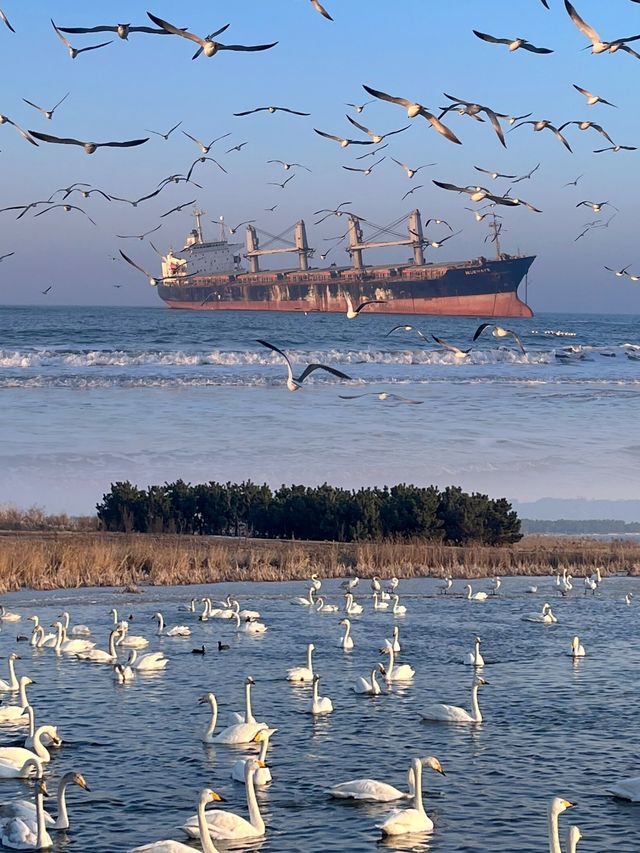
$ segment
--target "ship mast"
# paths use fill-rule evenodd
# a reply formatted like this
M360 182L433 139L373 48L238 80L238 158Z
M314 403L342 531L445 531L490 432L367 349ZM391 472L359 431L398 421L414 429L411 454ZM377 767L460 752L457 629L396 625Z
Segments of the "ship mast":
M493 234L493 242L495 243L496 251L496 259L499 260L501 259L501 248L499 238L500 233L501 229L501 224L498 224L496 213L492 213L492 220L490 223L489 227Z
M196 230L199 243L204 243L204 240L202 227L201 218L206 212L196 208L193 212L196 222Z

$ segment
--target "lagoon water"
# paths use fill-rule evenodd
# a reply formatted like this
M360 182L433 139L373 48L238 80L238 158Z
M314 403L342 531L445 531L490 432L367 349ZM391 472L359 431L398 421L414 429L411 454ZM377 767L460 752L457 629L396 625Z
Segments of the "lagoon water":
M562 838L571 822L582 827L584 851L635 853L640 847L640 807L608 798L607 785L638 773L637 674L640 656L636 635L637 611L622 601L629 589L640 597L639 579L606 578L596 596L584 596L580 580L572 597L550 599L560 622L552 628L523 622L521 615L538 610L554 589L554 579L504 578L500 596L483 604L436 593L439 580L401 581L399 590L409 612L399 620L403 659L418 670L414 682L373 699L354 695L349 688L357 675L369 675L394 624L392 615L372 610L368 580L360 583L365 615L353 619L354 651L346 655L338 648L339 615L310 613L289 603L290 597L307 592L304 584L225 584L205 588L215 598L237 593L243 607L257 608L270 628L264 637L237 636L232 624L215 620L203 623L177 608L205 592L204 587L146 588L138 595L104 589L4 595L4 603L24 616L20 623L2 625L0 651L3 658L16 648L16 634L27 632L26 616L37 612L46 626L64 609L70 609L73 622L89 623L100 648L106 647L110 608L116 605L121 616L133 614L132 633L146 635L171 658L167 672L117 687L110 668L19 645L18 671L36 680L29 693L39 721L58 724L65 743L49 764L50 789L67 769L84 773L93 792L69 789L71 830L56 841L56 851L115 853L162 838L181 839L180 824L194 812L199 789L210 785L229 800L223 807L246 815L244 787L230 780L230 767L246 749L203 745L199 739L209 712L196 701L205 691L214 690L220 703L219 726L229 725L229 711L243 711L243 678L252 674L254 713L276 729L269 756L274 782L258 795L268 828L261 842L219 848L280 853L369 852L381 849L376 827L394 806L333 801L326 795L329 785L357 777L374 777L403 788L412 756L436 755L448 775L424 772L425 806L437 825L432 837L385 842L382 849L459 853L525 853L546 850L546 806L554 795L565 797L579 805L560 817ZM446 701L469 708L471 671L460 663L478 632L487 662L480 702L486 721L474 726L421 723L419 709L429 702ZM287 667L304 664L306 642L316 643L315 665L322 678L320 694L333 698L334 714L315 720L303 712L311 691L284 681ZM193 629L192 639L155 638L151 615L160 608L170 625L187 622ZM576 632L587 649L587 657L575 664L567 654ZM0 781L1 800L31 788L23 782ZM330 601L340 601L337 580L322 585ZM203 658L190 653L203 642L211 649ZM219 638L232 647L221 655L214 649ZM4 745L16 735L2 727L0 740ZM541 587L537 596L525 592L532 581Z
M528 354L522 355L509 339L482 338L464 363L414 335L401 332L385 337L391 326L405 322L466 347L479 321L473 318L415 317L363 315L351 323L344 316L258 313L177 312L164 309L0 307L0 500L77 513L90 512L112 481L127 479L143 485L181 478L192 481L251 479L277 486L283 482L331 483L348 486L405 482L460 486L528 502L542 497L619 499L636 498L640 464L637 423L640 364L640 327L633 316L549 315L503 321L521 335ZM276 356L254 342L262 337L288 350L297 364L322 360L354 376L353 383L337 383L334 378L316 372L302 392L292 395L283 387L284 367ZM373 397L344 401L338 396L386 390L423 402L422 406L383 404ZM568 345L582 348L585 360L561 364L555 355Z

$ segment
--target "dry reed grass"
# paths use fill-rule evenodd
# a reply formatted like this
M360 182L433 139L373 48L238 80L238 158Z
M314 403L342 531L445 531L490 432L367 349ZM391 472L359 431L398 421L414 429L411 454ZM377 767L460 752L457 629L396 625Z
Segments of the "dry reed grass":
M0 590L74 588L85 586L136 587L140 585L178 585L227 581L275 581L305 579L315 570L324 577L341 577L349 575L390 577L451 576L455 578L478 578L494 575L545 575L566 570L578 576L590 572L599 564L606 573L623 572L640 575L640 544L621 540L607 541L528 536L515 545L506 547L469 546L457 547L428 542L335 543L329 542L299 542L163 535L56 532L0 532Z

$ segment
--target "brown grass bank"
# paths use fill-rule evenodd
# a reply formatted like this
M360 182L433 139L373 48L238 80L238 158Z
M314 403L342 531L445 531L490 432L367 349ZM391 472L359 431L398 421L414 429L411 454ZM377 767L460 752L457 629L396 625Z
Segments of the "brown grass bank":
M72 588L87 586L177 585L239 580L272 581L306 579L314 570L324 577L341 577L349 575L391 577L444 576L449 573L455 578L477 578L501 574L545 575L566 569L577 576L601 566L606 573L617 572L640 574L640 543L618 540L609 542L555 537L526 537L516 545L507 547L457 547L425 542L397 543L363 543L297 542L209 537L71 532L30 532L0 531L0 590Z

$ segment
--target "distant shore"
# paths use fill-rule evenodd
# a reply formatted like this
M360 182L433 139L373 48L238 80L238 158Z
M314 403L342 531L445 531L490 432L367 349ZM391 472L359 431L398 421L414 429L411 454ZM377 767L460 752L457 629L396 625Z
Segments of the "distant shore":
M180 535L120 534L96 532L21 532L0 530L0 592L30 588L38 590L109 586L133 589L143 585L163 586L245 581L279 581L306 580L314 571L324 578L358 577L404 578L423 577L483 578L498 575L551 575L566 569L575 576L590 574L599 565L605 573L640 575L640 543L621 540L603 541L584 538L529 536L514 545L501 547L479 546L458 547L423 541L362 543L308 542Z

